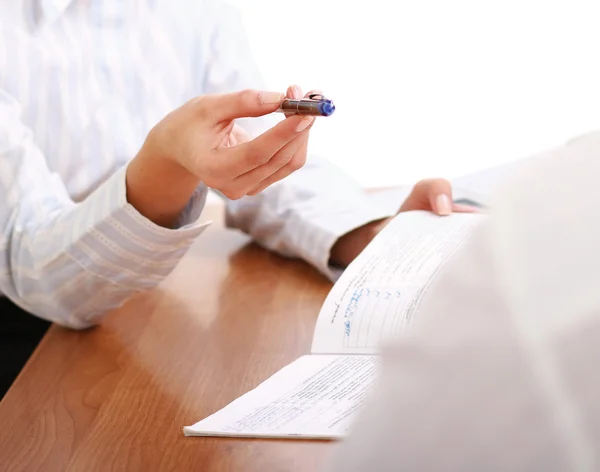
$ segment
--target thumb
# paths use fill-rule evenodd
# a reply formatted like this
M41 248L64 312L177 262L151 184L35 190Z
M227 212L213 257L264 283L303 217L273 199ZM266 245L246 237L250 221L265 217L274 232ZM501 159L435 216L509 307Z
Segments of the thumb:
M208 95L202 97L198 102L199 106L206 110L215 120L218 123L229 121L239 118L256 117L262 116L276 111L285 97L282 93L248 89L241 91L232 93Z
M444 179L435 179L431 181L429 189L428 197L432 210L437 214L441 216L446 216L452 214L452 187L450 182Z

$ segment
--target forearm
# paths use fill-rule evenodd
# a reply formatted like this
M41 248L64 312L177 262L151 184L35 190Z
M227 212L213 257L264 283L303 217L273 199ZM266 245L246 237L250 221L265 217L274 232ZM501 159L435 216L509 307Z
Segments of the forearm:
M194 221L202 206L205 194L202 190L196 192L189 206L194 209L189 216L191 222L188 226L175 230L167 229L156 225L142 215L125 199L125 168L121 170L82 203L75 205L67 199L49 195L47 191L32 192L2 220L4 226L2 259L0 263L0 291L29 311L39 316L72 328L83 328L95 324L105 312L122 304L133 294L156 286L173 269L203 228Z
M127 167L126 180L126 187L127 201L141 214L157 225L167 228L173 228L199 184L199 179L184 168L173 161L157 153L146 144L140 152Z
M388 220L388 218L384 218L366 224L356 229L349 232L337 239L331 250L331 263L342 268L346 268L366 247L381 230Z

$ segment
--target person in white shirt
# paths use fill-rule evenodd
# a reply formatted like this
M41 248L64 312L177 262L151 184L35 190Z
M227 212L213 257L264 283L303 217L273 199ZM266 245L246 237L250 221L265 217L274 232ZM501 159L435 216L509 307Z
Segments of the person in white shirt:
M383 349L382 371L373 394L327 470L338 472L378 471L543 472L587 472L600 470L600 385L596 368L600 353L600 224L596 216L600 198L597 180L600 173L600 131L587 134L528 162L518 174L501 184L491 202L490 219L481 226L440 275L423 300L419 315L408 330Z
M305 164L310 123L293 116L277 126L269 113L277 107L280 94L221 96L231 91L264 89L247 44L237 11L221 1L113 0L17 0L3 3L0 20L0 293L31 314L75 329L93 326L105 312L122 304L132 293L154 287L172 270L203 228L198 222L209 186L229 197L227 223L248 232L259 243L286 256L301 257L332 279L370 240L390 213L372 204L357 184L324 161L312 157L300 172L272 186ZM419 185L403 209L422 205L443 215L452 211L450 184L436 179ZM231 162L211 161L208 145L235 146L221 151L218 156L241 149L248 151L253 160L245 161L240 155ZM287 143L281 151L266 145L264 135ZM179 163L179 176L162 169L166 161ZM243 143L264 130L255 147ZM202 119L195 137L187 124ZM302 96L298 87L291 87L287 96ZM225 177L218 165L233 165ZM20 332L18 327L4 337L15 338ZM308 127L300 131L291 130L302 123ZM245 114L256 118L236 120ZM0 325L8 323L5 315Z

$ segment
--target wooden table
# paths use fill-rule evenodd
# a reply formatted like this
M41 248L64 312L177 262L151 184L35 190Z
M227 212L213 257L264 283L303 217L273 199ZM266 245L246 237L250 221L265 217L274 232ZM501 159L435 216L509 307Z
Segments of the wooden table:
M184 437L181 429L218 410L309 350L318 311L331 285L316 271L303 262L286 260L249 243L248 238L236 232L224 230L220 215L215 224L208 229L168 279L155 291L135 298L122 308L109 314L99 327L83 332L70 331L53 325L15 383L0 404L0 471L246 471L319 471L332 449L332 443L282 440L250 440Z

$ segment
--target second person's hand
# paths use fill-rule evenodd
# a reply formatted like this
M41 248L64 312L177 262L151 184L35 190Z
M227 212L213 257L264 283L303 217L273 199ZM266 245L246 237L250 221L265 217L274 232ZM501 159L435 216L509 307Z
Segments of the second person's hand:
M470 206L453 203L451 183L445 179L438 178L422 180L414 186L410 194L403 202L398 213L413 211L428 211L441 216L447 216L454 212L459 213L479 213L478 209ZM364 249L383 228L390 222L392 218L387 218L369 223L348 233L340 238L334 245L331 252L331 261L342 267L349 265Z

